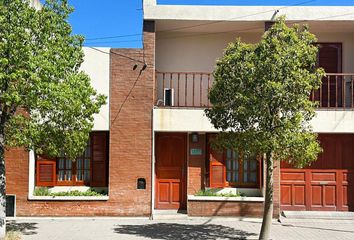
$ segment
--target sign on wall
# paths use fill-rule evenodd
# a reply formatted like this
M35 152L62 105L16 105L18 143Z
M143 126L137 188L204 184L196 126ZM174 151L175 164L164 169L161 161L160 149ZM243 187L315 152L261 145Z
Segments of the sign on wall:
M203 155L202 154L202 149L200 148L191 148L190 151L190 155L195 156Z

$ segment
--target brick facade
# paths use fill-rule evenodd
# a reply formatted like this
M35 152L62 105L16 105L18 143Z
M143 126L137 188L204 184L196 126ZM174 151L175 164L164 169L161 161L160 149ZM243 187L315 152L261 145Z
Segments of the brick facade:
M187 194L189 195L193 195L197 192L205 187L205 177L204 179L205 173L205 169L206 147L206 135L204 134L199 134L198 137L198 142L193 143L192 138L192 134L189 134L189 139L188 160L188 189ZM191 155L190 152L191 149L201 149L202 151L202 155Z
M12 149L6 153L7 181L7 194L16 194L16 216L149 216L151 212L152 184L151 174L152 146L152 112L154 101L155 73L155 27L153 21L144 21L144 49L111 49L110 56L110 126L109 149L109 200L105 201L40 201L28 200L28 180L29 176L28 153L20 149ZM261 216L263 211L263 202L236 202L188 201L188 214L192 216L209 216L216 215L239 216ZM206 171L207 167L206 154L207 147L206 140L206 134L199 134L197 143L192 141L192 134L188 134L188 158L187 194L192 195L207 185ZM279 213L279 192L280 182L279 177L280 169L277 165L274 174L274 211L277 217ZM137 178L146 178L146 190L137 190ZM193 149L202 149L202 154L192 156L189 151ZM148 66L143 70L144 60ZM137 62L131 59L137 59L142 62Z
M6 153L7 187L7 194L15 194L17 199L16 204L16 216L149 216L151 212L151 148L152 142L151 133L155 66L154 68L155 42L155 36L154 21L144 21L144 49L112 49L110 56L111 65L110 94L110 141L109 174L109 200L105 201L28 201L28 153L20 149L12 149ZM142 72L143 63L138 63L137 70L132 70L136 62L120 55L124 55L141 61L145 58L148 67ZM137 178L146 178L146 190L137 190Z
M213 201L189 200L188 203L188 215L191 216L232 216L255 217L263 217L263 202L248 202L244 201L240 202L228 201ZM279 209L274 209L273 217L278 219L279 213Z

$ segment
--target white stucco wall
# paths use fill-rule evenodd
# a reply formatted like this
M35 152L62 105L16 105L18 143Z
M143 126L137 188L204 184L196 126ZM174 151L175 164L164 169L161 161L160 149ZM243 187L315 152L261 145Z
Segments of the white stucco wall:
M107 104L101 107L100 113L94 116L94 125L93 130L109 130L109 101L110 65L110 58L109 56L110 48L96 48L102 51L102 52L92 49L93 48L84 47L85 58L81 68L84 71L90 76L91 80L91 85L96 89L98 93L104 94L107 98ZM109 54L102 53L104 52Z
M205 115L203 109L153 109L153 130L160 132L217 132ZM321 133L354 133L354 111L321 111L316 111L316 117L311 122L314 132Z
M213 72L217 58L221 57L224 49L226 48L228 43L239 37L245 42L254 43L258 41L261 37L261 33L223 34L219 34L203 35L202 32L200 36L186 37L182 37L192 33L184 33L182 32L173 34L173 37L169 38L169 35L157 33L156 48L156 68L158 71L191 72Z
M173 37L169 38L169 34L157 33L156 50L156 69L159 71L163 71L167 72L171 71L176 72L212 72L214 68L217 59L222 56L223 51L227 46L228 43L238 38L247 43L254 43L259 41L262 34L261 32L247 33L237 33L233 34L229 33L225 33L205 35L196 33L191 37L182 37L185 36L191 35L191 33L179 32L181 33L173 33ZM354 73L354 27L352 32L334 32L330 33L326 32L318 32L318 29L314 28L312 30L317 37L319 42L341 42L343 47L342 52L343 68L343 72L350 73Z

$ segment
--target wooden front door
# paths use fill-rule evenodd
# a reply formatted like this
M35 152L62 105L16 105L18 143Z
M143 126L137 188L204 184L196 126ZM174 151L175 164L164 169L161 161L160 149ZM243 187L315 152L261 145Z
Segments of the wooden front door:
M318 45L319 49L318 54L318 66L323 68L326 73L342 73L342 43L319 43ZM337 106L341 107L343 103L342 95L343 89L342 78L334 76L329 76L322 79L321 102L321 107L333 107Z
M157 209L186 209L186 150L187 148L186 143L187 135L183 133L158 133L156 136L156 153L155 151L156 162L155 166L156 170L156 203L155 205Z

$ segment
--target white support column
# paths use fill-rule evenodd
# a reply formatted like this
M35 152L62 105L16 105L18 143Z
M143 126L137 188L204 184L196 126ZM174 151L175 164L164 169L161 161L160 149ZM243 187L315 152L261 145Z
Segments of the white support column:
M30 199L33 195L33 193L35 186L35 154L33 150L32 150L30 151L29 152L29 175L28 184L28 196Z
M151 156L152 154L151 167L151 216L151 220L153 220L155 212L155 132L153 127L152 128L152 149ZM152 123L154 118L154 113L152 110ZM153 123L152 125L153 126Z

